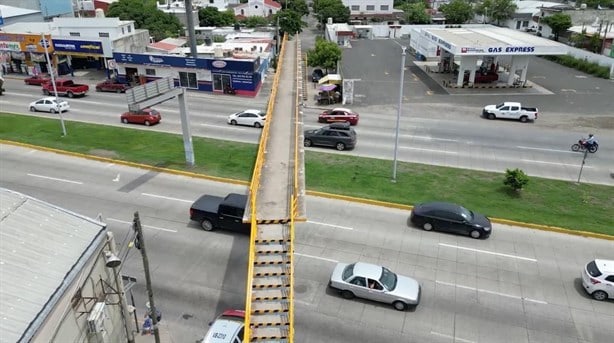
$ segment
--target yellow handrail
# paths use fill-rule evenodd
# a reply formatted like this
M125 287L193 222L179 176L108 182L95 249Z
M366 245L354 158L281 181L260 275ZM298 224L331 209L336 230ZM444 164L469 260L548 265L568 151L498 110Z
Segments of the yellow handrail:
M256 199L265 152L264 152L268 138L270 124L269 124L265 124L261 135L251 182L249 187L250 195L250 208L251 228L250 243L248 257L248 263L246 293L244 342L251 342L251 310L253 279L253 274L255 254L255 239L257 234ZM278 57L277 68L273 81L271 94L269 98L266 114L268 123L272 121L279 81L287 38L284 34L283 43Z

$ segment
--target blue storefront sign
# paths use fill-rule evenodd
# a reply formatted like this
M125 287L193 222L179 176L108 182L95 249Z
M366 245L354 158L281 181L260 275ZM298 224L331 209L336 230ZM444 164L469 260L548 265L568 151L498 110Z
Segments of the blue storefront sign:
M54 50L60 54L70 54L93 55L104 55L102 43L98 41L67 40L61 39L53 39Z
M113 56L117 63L122 63L142 65L159 66L186 68L194 68L209 69L207 63L208 59L198 59L177 56L157 55L144 54L124 53L113 53Z

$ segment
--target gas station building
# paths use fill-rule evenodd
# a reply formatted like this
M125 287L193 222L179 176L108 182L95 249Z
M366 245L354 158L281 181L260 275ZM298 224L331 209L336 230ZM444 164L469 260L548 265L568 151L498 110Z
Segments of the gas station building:
M506 81L507 85L511 86L516 82L525 83L529 62L529 56L538 55L567 55L568 47L564 44L523 32L489 25L470 24L468 25L428 25L412 26L410 34L411 38L410 45L416 52L417 59L422 60L438 61L439 72L458 72L456 79L456 86L460 87L466 84L474 84L476 80L476 73L497 73L499 69L499 59L504 56L512 58L509 64L509 75Z

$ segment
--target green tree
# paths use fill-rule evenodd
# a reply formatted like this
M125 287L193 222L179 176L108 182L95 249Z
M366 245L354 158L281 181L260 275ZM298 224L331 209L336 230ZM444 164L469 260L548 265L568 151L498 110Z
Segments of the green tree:
M491 19L496 21L497 25L500 25L501 21L508 20L506 19L512 18L518 7L513 0L484 0L475 7L475 14L483 15L490 21Z
M267 26L269 25L269 20L266 18L259 16L250 16L241 21L242 25L243 23L246 27L251 28Z
M598 8L599 5L602 9L605 9L610 8L610 9L614 8L614 0L584 0L580 2L586 4L588 8ZM579 6L579 1L576 6Z
M177 37L182 30L183 27L178 18L171 14L167 14L157 8L156 4L156 0L121 0L111 4L107 13L107 17L118 17L122 20L134 20L136 29L145 29L149 30L149 34L156 40L161 40L168 37Z
M513 170L509 169L506 169L505 179L503 183L511 188L515 191L520 191L529 181L528 176L520 169L517 168Z
M300 14L293 10L288 9L279 11L274 17L274 21L279 24L279 30L281 34L287 33L291 35L302 32L302 28L307 26L307 23L303 22L301 18Z
M425 2L419 1L421 2L408 3L404 3L395 8L405 11L405 19L406 23L411 24L427 24L431 23L431 17L426 11L427 8Z
M465 0L453 0L446 4L440 5L439 10L445 15L446 23L451 24L462 24L466 22L473 17L474 13L473 9L470 3Z
M309 8L305 0L279 0L281 1L277 1L281 4L283 10L292 10L298 13L300 18L301 17L309 14Z
M229 10L221 12L215 7L211 6L209 7L201 8L198 13L199 21L200 26L205 26L203 27L211 26L215 27L224 26L231 26L236 22L235 17L233 12Z
M342 56L342 50L336 43L328 41L322 38L317 38L316 40L314 49L308 50L307 53L307 59L309 66L316 67L321 67L326 69L326 71L336 69L337 65L337 62L341 60Z
M341 0L319 0L316 2L314 2L314 9L316 12L316 16L321 24L325 24L328 17L333 18L333 22L338 23L347 23L349 19L350 15L350 9L343 4Z
M567 31L572 25L572 21L570 16L571 15L559 12L552 15L548 16L542 18L541 22L549 26L551 29L554 36L554 40L558 42L559 35Z

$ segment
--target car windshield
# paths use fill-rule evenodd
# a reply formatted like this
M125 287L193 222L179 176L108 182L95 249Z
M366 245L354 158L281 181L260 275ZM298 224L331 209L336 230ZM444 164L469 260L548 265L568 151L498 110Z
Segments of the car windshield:
M395 289L397 284L397 275L388 269L384 267L382 267L382 274L379 281L389 290L391 291Z
M504 106L506 104L502 103L500 105L499 103L496 107L496 108L500 108Z
M473 217L473 212L463 207L460 207L460 211L459 213L464 219L468 221L472 220L474 216Z
M602 275L601 271L600 271L595 262L596 261L591 261L591 262L587 264L586 268L588 273L593 277L598 277Z
M351 277L353 276L353 272L354 266L356 264L351 264L347 266L346 266L344 270L343 269L342 278L345 282L346 281Z

